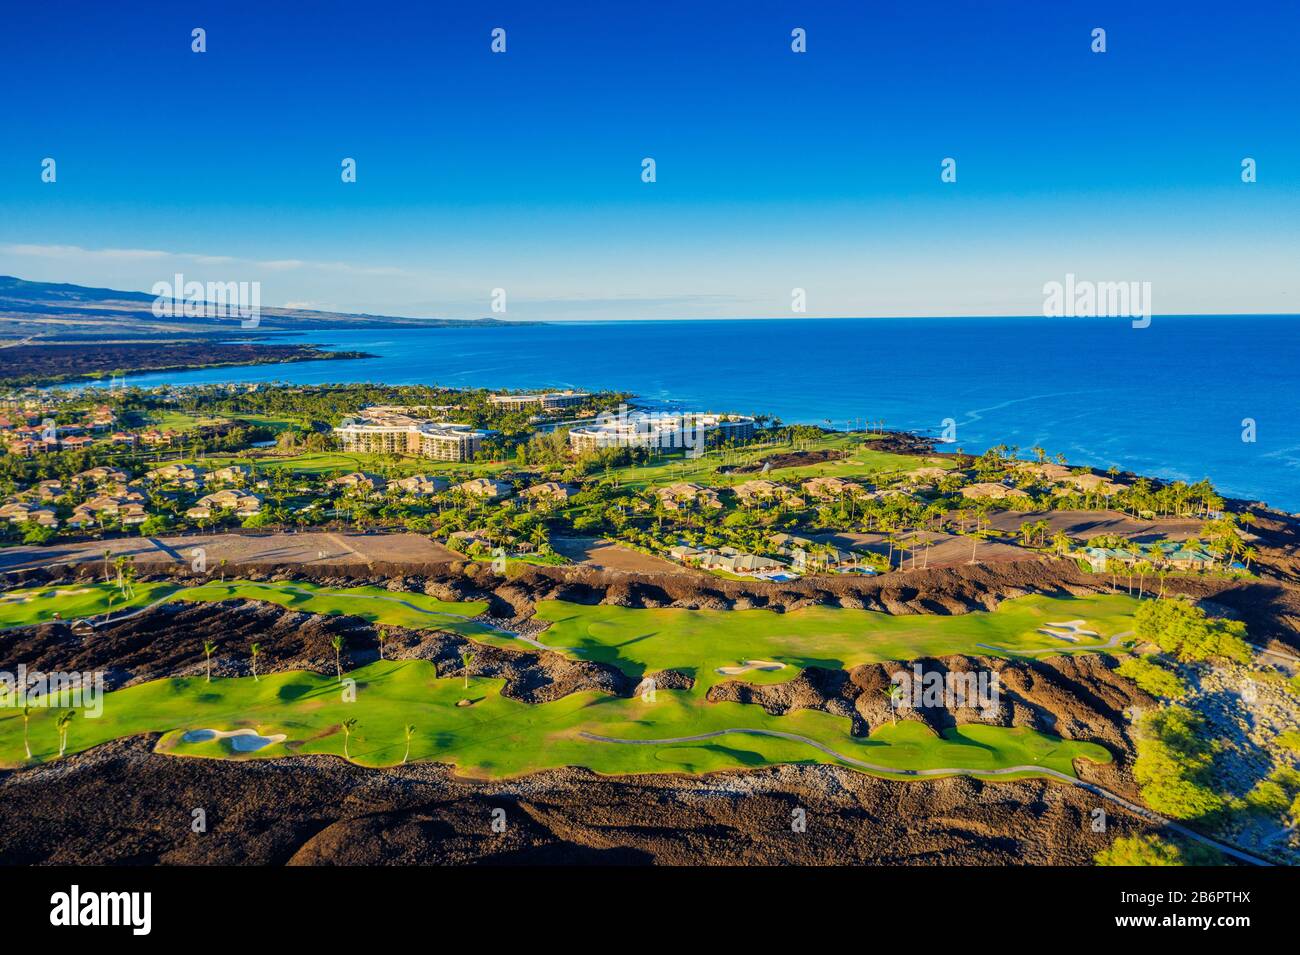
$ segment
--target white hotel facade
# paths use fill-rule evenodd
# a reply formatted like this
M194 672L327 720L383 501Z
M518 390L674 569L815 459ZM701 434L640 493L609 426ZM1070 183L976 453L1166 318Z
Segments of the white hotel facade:
M643 447L664 450L683 448L701 450L706 446L733 441L739 443L753 439L755 432L755 420L749 416L694 413L631 412L621 411L616 414L602 414L596 418L595 423L570 429L569 436L571 448L578 453L606 448L627 447Z
M346 421L334 429L345 452L388 454L424 457L433 460L459 462L472 460L480 450L485 432L464 424L448 423L413 418L403 414L377 409L364 409L362 417Z

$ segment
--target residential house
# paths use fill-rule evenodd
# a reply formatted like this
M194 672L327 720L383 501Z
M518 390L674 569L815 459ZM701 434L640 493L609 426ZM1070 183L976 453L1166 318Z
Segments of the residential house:
M442 478L434 477L424 474L417 474L390 482L387 489L390 493L397 491L419 497L433 496L447 490L450 482Z
M860 484L831 476L814 478L804 481L801 486L808 497L817 500L837 499L846 496L854 496L863 494L866 490Z
M655 493L665 509L676 510L692 505L704 508L719 509L723 506L716 491L711 488L689 482L678 482L671 485L656 489Z
M513 485L507 482L494 480L486 478L477 478L455 485L453 489L470 496L477 497L487 500L498 500L509 496L514 493Z
M257 495L233 489L225 489L204 496L185 512L187 517L198 519L205 519L223 511L230 511L239 517L247 517L259 512L263 501Z
M577 489L570 485L558 482L551 481L532 486L522 491L521 496L535 501L558 504L566 502L577 493Z
M201 485L204 479L204 472L202 468L182 463L171 463L147 472L146 479L155 484L175 484L192 489L196 488Z
M359 489L372 492L382 490L385 484L384 480L380 477L362 472L352 472L332 479L326 482L326 487L347 489Z
M1017 496L1023 496L1023 492L1018 489L1009 487L1003 484L994 482L978 482L961 487L959 494L967 499L980 500L999 500Z
M226 484L243 485L253 472L250 467L242 465L230 465L213 471L208 476L205 482L207 486L218 486Z
M125 484L129 479L129 475L125 470L103 466L99 466L74 474L70 480L74 488L90 485L101 485L110 483Z

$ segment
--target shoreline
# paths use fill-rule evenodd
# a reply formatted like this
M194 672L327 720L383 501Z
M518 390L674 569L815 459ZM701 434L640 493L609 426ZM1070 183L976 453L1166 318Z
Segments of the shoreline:
M8 388L34 388L87 385L111 379L116 374L128 375L196 371L218 368L250 368L273 364L293 364L302 362L365 359L379 357L363 351L345 350L330 351L308 343L277 345L254 343L237 344L202 341L171 343L125 343L108 346L116 350L111 353L124 359L110 371L100 368L32 375L4 375L6 351L0 351L0 386ZM145 355L138 364L131 365L129 351L145 351L165 356L169 352L181 352L229 354L228 359L181 361L151 360ZM93 349L101 343L71 344L20 345L24 349ZM18 363L31 356L25 351L11 358ZM68 364L77 364L77 356L70 356Z

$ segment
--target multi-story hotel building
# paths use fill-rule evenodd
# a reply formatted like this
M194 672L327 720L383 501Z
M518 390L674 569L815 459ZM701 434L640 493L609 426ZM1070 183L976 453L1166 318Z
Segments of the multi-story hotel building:
M466 425L418 419L386 409L369 408L362 411L362 417L348 420L334 429L344 451L354 453L372 453L416 456L443 461L469 461L479 452L485 432Z
M730 441L743 442L754 438L755 420L748 416L686 413L631 412L598 416L594 424L570 429L569 437L571 447L575 453L613 447L649 447L663 450L680 448L697 449Z
M488 399L490 404L515 410L520 410L528 407L535 406L544 411L554 410L579 405L591 395L571 390L566 391L529 394L508 394L490 395Z

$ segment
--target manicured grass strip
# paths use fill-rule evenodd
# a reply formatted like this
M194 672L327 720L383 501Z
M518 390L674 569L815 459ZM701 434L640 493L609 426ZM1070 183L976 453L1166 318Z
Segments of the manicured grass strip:
M897 770L948 768L985 772L1026 764L1073 775L1072 759L1110 760L1100 745L1059 740L1022 727L965 726L939 737L917 722L880 727L868 740L850 736L850 720L817 711L795 711L778 718L753 705L705 702L701 692L658 691L655 702L580 692L546 704L529 705L500 696L501 680L472 678L466 691L459 676L439 679L428 661L377 661L348 674L357 681L357 702L346 702L336 678L303 672L276 673L261 678L218 679L209 684L202 677L160 680L107 694L100 719L77 718L69 730L69 751L74 752L126 735L162 732L159 751L179 755L248 759L300 754L344 754L343 720L358 720L348 745L351 759L368 767L400 764L405 746L404 725L416 725L410 759L452 763L465 775L502 778L574 764L607 774L677 772L695 773L787 763L837 763L836 759L806 744L790 740L730 733L703 742L630 745L595 742L583 733L623 739L655 739L688 736L741 727L784 731L813 739L837 752ZM247 727L263 735L286 734L287 740L251 753L237 753L229 740L183 741L184 732L199 729L232 730ZM36 761L49 761L57 752L57 710L33 710L29 733ZM0 709L0 763L11 767L23 762L21 713ZM456 706L465 697L475 701L471 707Z
M418 629L438 629L470 635L487 635L496 632L486 625L468 619L486 612L486 601L453 602L415 593L391 592L378 587L326 588L311 583L287 581L263 583L236 580L225 583L214 582L183 589L172 583L136 583L133 596L125 600L116 584L92 583L17 590L0 593L0 627L27 625L52 621L56 612L65 620L143 607L166 598L191 601L256 600L315 614L351 614L375 623Z
M57 612L65 620L139 608L162 599L179 590L176 585L166 582L134 584L132 597L125 597L115 583L75 583L53 587L15 589L0 593L0 628L38 624L53 621Z
M716 487L729 487L761 476L775 481L798 482L816 476L833 476L851 480L870 477L884 471L899 471L917 468L925 462L920 457L873 450L870 446L872 439L854 435L833 435L807 444L806 450L837 450L849 452L846 458L797 467L779 468L760 475L756 472L721 474L718 469L752 462L792 451L792 447L767 445L724 452L713 450L698 458L675 456L660 464L627 466L611 472L622 485L640 488L663 486L678 481L693 481Z
M467 619L483 613L488 609L485 601L450 602L421 594L389 591L375 587L328 588L313 584L287 581L264 583L233 581L225 584L209 583L177 593L177 599L197 601L217 601L235 599L264 601L295 610L324 615L343 614L358 616L373 623L400 626L412 629L439 629L470 635L493 632L486 625Z

